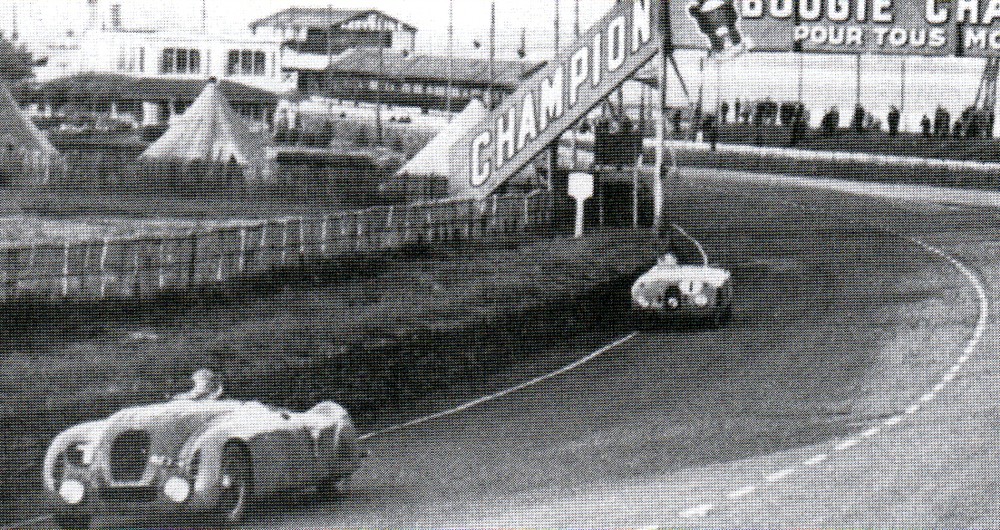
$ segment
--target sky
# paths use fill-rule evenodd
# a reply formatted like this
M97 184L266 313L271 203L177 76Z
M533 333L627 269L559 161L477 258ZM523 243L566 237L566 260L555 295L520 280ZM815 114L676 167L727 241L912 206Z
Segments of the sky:
M209 31L224 32L236 28L245 28L253 21L290 6L378 9L419 28L417 46L419 51L447 53L449 0L293 0L206 0L206 26ZM514 58L524 27L529 58L543 59L551 54L556 0L498 0L497 5L497 55ZM10 35L16 3L18 31L22 40L29 42L56 38L86 21L86 0L0 0L0 28ZM123 25L131 27L200 29L202 1L198 0L101 0L103 5L122 4ZM486 54L490 19L490 0L454 0L455 52L461 55ZM615 0L580 0L580 20L584 30L605 13ZM558 2L564 43L572 33L575 5L574 0L562 0ZM479 39L484 46L477 51L473 46L473 41Z
M875 115L883 118L891 106L902 106L904 127L917 130L922 114L932 113L939 104L956 116L974 100L983 60L912 57L906 60L906 78L901 78L903 58L883 56L864 56L862 61L861 100ZM770 97L779 101L798 98L799 62L792 54L746 54L720 65L709 61L704 69L700 68L700 52L678 52L678 62L690 94L685 96L675 79L671 82L670 101L679 105L701 94L706 107L722 99L743 101ZM448 54L448 0L206 0L206 26L209 33L229 32L247 27L249 23L291 6L379 9L418 28L417 53ZM528 60L544 60L551 56L554 45L554 20L558 4L563 46L571 40L576 2L572 0L497 0L497 52L499 58L515 58L524 28ZM805 55L802 60L802 96L815 124L827 108L838 106L843 120L848 119L856 97L857 75L853 56ZM81 29L87 19L86 0L0 0L0 28L9 36L16 9L19 35L24 43L40 43L60 39L68 29ZM203 0L101 0L103 5L121 3L124 26L158 29L199 30ZM455 55L486 57L489 31L490 0L454 0ZM616 0L579 0L581 30L585 30L613 5ZM478 50L472 46L476 39L484 45Z

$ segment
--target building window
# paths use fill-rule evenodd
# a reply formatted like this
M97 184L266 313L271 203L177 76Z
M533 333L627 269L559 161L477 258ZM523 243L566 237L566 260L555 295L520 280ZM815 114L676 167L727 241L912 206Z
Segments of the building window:
M162 52L160 73L165 74L195 74L200 73L201 59L200 54L200 50L180 48L166 48Z
M225 75L232 76L240 75L245 76L267 76L267 55L264 51L250 50L230 50L228 54L228 61Z

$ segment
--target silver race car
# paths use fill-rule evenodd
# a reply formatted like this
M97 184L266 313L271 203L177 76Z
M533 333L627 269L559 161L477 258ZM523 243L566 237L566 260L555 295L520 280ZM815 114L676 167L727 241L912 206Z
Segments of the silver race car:
M708 320L713 325L721 325L731 316L733 291L730 271L706 264L702 265L681 265L673 254L668 253L658 258L657 264L638 278L631 287L632 307L639 315L642 322L682 317Z
M213 515L223 523L239 522L252 499L271 493L318 488L322 491L337 489L358 466L357 434L347 410L332 401L321 402L306 412L295 412L254 402L220 398L221 388L215 392L190 392L163 403L124 409L105 419L76 425L56 436L47 451L43 469L44 487L53 504L55 520L64 528L86 528L93 516L101 514L170 515Z

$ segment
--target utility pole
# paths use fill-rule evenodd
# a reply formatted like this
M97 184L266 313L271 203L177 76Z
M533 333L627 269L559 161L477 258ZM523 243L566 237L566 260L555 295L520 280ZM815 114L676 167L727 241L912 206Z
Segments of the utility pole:
M574 171L577 167L578 161L578 148L577 144L578 140L579 121L572 125L571 140L571 167ZM580 0L575 0L574 13L574 36L578 41L580 34Z
M378 56L378 64L376 84L376 129L377 145L382 146L384 142L382 116L383 85L382 80L384 76L385 65L384 64L384 48L382 39L384 31L384 20L379 14L379 22L378 26L379 30L376 43Z
M452 93L454 61L453 39L454 37L454 0L449 0L448 42L448 66L446 92L446 108L447 118L449 122L452 120Z
M331 77L332 77L333 54L332 41L333 13L332 4L328 4L327 11L326 44L326 49L328 62L324 78L325 84L324 90L328 100L328 113L330 118L332 118L333 112L333 98Z
M668 0L659 0L659 10L658 19L660 48L659 81L659 118L660 122L657 128L655 156L655 173L653 183L653 218L654 228L658 230L663 226L664 181L667 174L666 160L664 155L667 123L666 111L667 103L667 72L669 57L672 53L672 40L670 36L670 17Z
M494 98L495 68L495 45L496 17L495 12L496 2L493 0L491 3L491 16L489 46L489 73L488 98L487 108L491 111L494 107Z
M560 138L559 136L549 145L547 161L547 174L546 185L550 191L553 187L553 180L554 172L558 166L558 153ZM560 4L559 0L555 0L554 27L554 42L553 63L557 60L560 48Z

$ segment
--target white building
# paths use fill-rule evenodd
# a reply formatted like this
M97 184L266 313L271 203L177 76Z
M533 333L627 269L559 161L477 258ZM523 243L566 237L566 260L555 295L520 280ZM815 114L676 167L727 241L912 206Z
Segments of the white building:
M255 22L248 28L233 28L231 33L210 35L193 31L160 31L123 27L121 4L97 0L80 0L87 2L88 15L85 27L68 32L66 40L40 51L48 57L47 65L36 69L36 80L42 82L83 73L110 73L149 78L204 80L211 77L228 80L279 93L296 90L298 71L325 69L331 59L348 49L361 46L378 46L399 50L412 50L417 29L375 10L358 10L289 8Z

